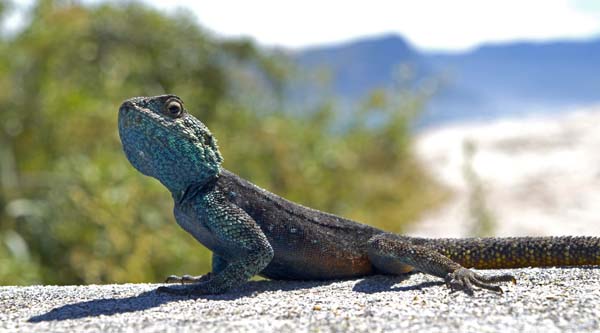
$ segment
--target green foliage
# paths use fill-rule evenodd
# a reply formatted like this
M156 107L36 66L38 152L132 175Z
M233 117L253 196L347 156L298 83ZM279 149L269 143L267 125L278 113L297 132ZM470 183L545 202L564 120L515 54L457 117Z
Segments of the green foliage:
M141 175L130 166L122 153L116 126L117 110L121 101L132 96L175 93L184 99L187 108L210 127L218 139L225 161L225 167L283 196L312 206L398 231L402 225L441 200L440 191L431 183L411 152L410 121L420 102L420 98L406 98L404 103L392 102L380 91L366 102L349 128L343 131L335 130L333 105L327 105L301 116L281 111L281 90L291 71L286 59L275 53L266 53L245 40L220 41L196 26L193 18L180 13L168 17L134 2L120 7L112 5L85 7L66 1L39 0L31 14L31 22L18 35L0 40L0 284L54 283L58 284L157 281L170 274L201 274L209 269L209 253L174 223L171 196L157 181ZM377 126L368 123L372 114L380 114L385 121Z

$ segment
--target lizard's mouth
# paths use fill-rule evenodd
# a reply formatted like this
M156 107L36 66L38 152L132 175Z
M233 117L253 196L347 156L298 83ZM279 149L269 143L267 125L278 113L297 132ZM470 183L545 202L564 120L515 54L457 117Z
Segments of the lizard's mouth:
M141 122L142 115L139 107L134 102L127 100L120 106L118 118L119 118L119 125L126 128L130 128L134 127Z

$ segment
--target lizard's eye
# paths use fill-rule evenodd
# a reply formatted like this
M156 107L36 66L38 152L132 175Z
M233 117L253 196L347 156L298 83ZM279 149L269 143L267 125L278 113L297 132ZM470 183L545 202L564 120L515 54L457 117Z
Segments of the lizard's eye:
M165 103L165 107L164 112L169 116L173 118L180 118L183 113L183 108L182 103L176 100L169 100Z

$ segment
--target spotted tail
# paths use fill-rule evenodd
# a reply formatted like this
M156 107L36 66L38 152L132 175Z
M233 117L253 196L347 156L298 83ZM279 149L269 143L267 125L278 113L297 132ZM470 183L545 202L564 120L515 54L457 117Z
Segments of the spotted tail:
M499 238L477 238L424 240L426 245L433 247L439 252L447 256L465 267L483 269L530 267L565 266L600 265L600 237L521 237Z

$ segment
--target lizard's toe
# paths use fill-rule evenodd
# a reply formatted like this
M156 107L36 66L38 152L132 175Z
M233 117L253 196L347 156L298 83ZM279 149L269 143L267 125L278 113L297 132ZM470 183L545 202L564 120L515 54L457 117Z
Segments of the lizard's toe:
M203 282L198 284L189 285L181 286L176 286L172 287L168 286L162 286L155 290L159 293L166 293L174 295L190 296L195 295L197 296L211 294L210 290L209 290Z
M171 275L166 278L165 283L170 283L189 284L207 281L209 278L210 280L211 273L207 273L207 274L200 276L182 275L184 276Z
M473 295L473 286L483 289L494 291L499 293L503 293L503 289L493 283L506 282L511 282L516 283L516 280L514 276L507 274L486 276L475 273L475 272L465 268L460 268L453 272L448 274L445 279L448 287L453 291L463 291L469 295Z
M500 274L498 275L488 275L490 276L484 275L479 275L479 279L480 278L482 282L489 283L510 282L514 284L518 283L516 279L513 275L509 274Z
M170 275L165 279L164 283L181 283L182 277L175 275Z

